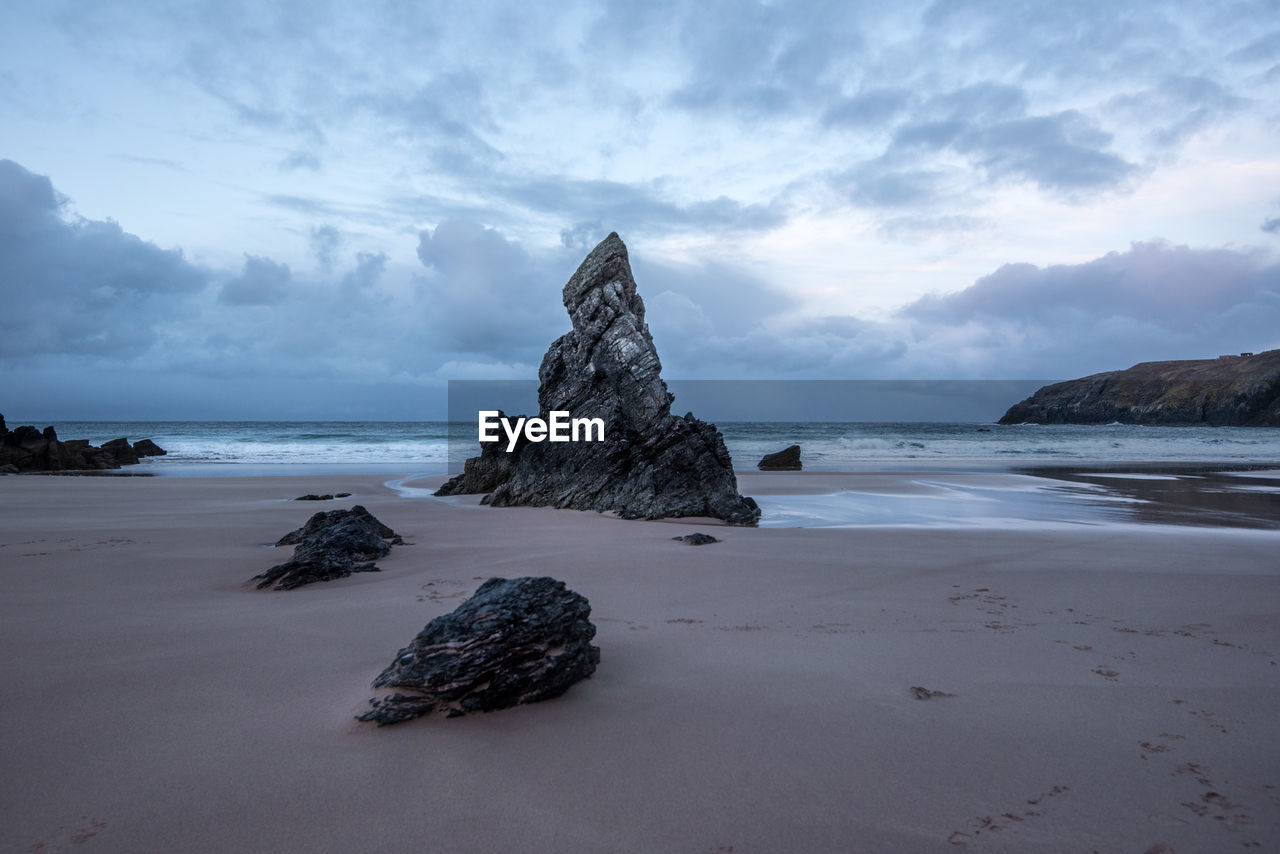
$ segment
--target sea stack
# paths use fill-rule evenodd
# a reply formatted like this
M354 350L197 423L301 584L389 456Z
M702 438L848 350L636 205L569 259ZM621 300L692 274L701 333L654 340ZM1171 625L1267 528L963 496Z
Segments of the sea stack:
M552 412L569 412L573 418L600 418L605 426L602 441L526 442L510 451L492 444L463 474L447 482L437 494L488 492L483 502L496 506L528 505L616 512L624 518L708 516L743 525L756 525L761 512L753 499L739 495L730 457L718 429L688 413L682 418L669 413L674 398L661 377L661 365L645 320L645 310L630 268L627 249L616 233L612 233L589 254L563 288L562 298L573 329L553 343L540 364L538 402L542 419Z

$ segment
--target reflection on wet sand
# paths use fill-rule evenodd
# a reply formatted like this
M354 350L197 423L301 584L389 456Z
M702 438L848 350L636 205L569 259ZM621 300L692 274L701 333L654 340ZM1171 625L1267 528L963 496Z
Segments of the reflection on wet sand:
M1042 467L1018 469L1023 474L1105 489L1111 495L1132 500L1107 506L1104 512L1117 522L1270 529L1280 529L1280 470L1272 467L1228 469L1219 464L1205 466L1166 464L1157 466L1095 467L1084 470L1061 467Z
M761 527L1043 527L1146 524L1280 530L1280 470L1274 466L1228 469L1221 465L1163 464L1157 465L1022 468L1003 472L822 473L792 478L784 483L763 480L742 485L752 491L763 511Z

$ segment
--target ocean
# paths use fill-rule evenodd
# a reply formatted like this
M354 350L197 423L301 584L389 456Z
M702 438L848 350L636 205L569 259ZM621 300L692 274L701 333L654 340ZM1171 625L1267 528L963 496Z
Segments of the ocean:
M784 422L724 422L718 424L737 469L752 470L763 455L799 443L805 471L906 472L889 476L889 487L831 491L816 485L814 494L782 494L755 486L762 527L1052 527L1084 525L1207 525L1227 529L1280 530L1280 428L995 425L982 423ZM473 422L74 422L53 422L62 439L88 439L96 445L122 436L134 441L149 437L169 453L121 470L118 474L189 477L364 474L387 475L386 485L406 497L427 498L432 491L413 484L417 477L461 470L462 462L479 451Z
M1152 427L1129 425L1001 425L977 423L783 422L722 422L718 424L737 469L753 469L762 455L799 443L806 471L958 469L989 470L1081 463L1143 464L1220 462L1238 465L1280 466L1280 428ZM148 459L130 471L161 476L213 476L315 473L407 473L438 474L460 469L463 459L478 452L474 422L452 424L445 422L102 422L52 422L61 439L89 439L94 445L122 436L132 441L149 437L169 452L165 457ZM42 429L49 422L12 419L9 426L31 423Z

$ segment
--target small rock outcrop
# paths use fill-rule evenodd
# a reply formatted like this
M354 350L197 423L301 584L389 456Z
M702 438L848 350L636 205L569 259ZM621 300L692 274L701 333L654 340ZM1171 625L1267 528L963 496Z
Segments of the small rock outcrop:
M1013 407L1000 419L999 424L1106 424L1116 422L1128 424L1179 426L1280 426L1280 349L1251 355L1227 356L1216 359L1140 363L1126 370L1108 372L1046 386Z
M932 690L919 686L911 686L910 691L914 699L919 700L926 700L944 698L951 698L956 695L938 690Z
M480 456L465 459L463 473L450 479L433 494L440 496L491 493L513 477L520 456L529 442L521 432L511 453L506 451L506 441L483 444ZM507 416L499 410L499 419Z
M373 561L390 553L391 545L403 545L403 540L360 505L347 509L315 513L304 526L281 537L276 546L296 545L292 559L254 577L258 589L273 587L277 590L286 590L314 582L334 580L359 572L380 571Z
M54 428L50 426L41 431L32 426L22 426L10 431L0 414L0 470L18 472L70 472L115 469L140 462L135 446L131 446L125 438L115 439L95 448L88 440L59 440Z
M561 696L576 681L591 676L600 660L600 649L590 644L597 630L590 620L590 605L585 597L566 588L564 582L548 577L528 577L512 579L491 578L453 612L434 618L373 682L373 687L393 692L370 700L371 709L357 719L386 725L437 712L453 717L476 712L493 711Z
M700 532L690 534L671 538L675 541L681 542L687 545L698 546L720 542L717 538Z
M743 525L756 525L761 511L752 499L739 495L731 460L719 430L689 413L682 418L669 413L673 398L660 375L661 365L645 320L645 310L630 269L626 246L612 233L591 252L563 288L562 299L572 321L572 330L552 344L540 365L538 403L543 419L552 411L569 412L573 418L600 418L606 427L604 441L528 442L507 454L504 443L494 443L437 493L445 495L469 491L489 491L483 502L496 506L528 505L616 512L624 518L708 516Z
M122 437L103 443L100 450L109 453L120 466L137 464L140 460L137 454L126 438Z
M793 445L781 451L765 455L757 464L757 468L764 471L797 471L802 470L801 455L801 446Z
M159 446L151 439L143 439L133 443L133 451L139 458L153 456L162 456L167 455L167 451Z
M333 500L337 498L342 498L349 497L351 493L344 492L335 494L315 494L311 493L300 496L292 500L301 501L320 501Z

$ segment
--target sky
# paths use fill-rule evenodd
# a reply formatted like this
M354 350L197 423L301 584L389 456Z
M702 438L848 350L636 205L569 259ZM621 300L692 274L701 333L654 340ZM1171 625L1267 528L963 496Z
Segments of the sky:
M13 0L0 9L0 409L14 424L26 419L415 420L443 417L448 380L533 378L546 347L570 327L559 292L587 251L613 230L624 239L668 379L1065 379L1148 361L1280 348L1280 2L821 2L583 3L74 2Z

